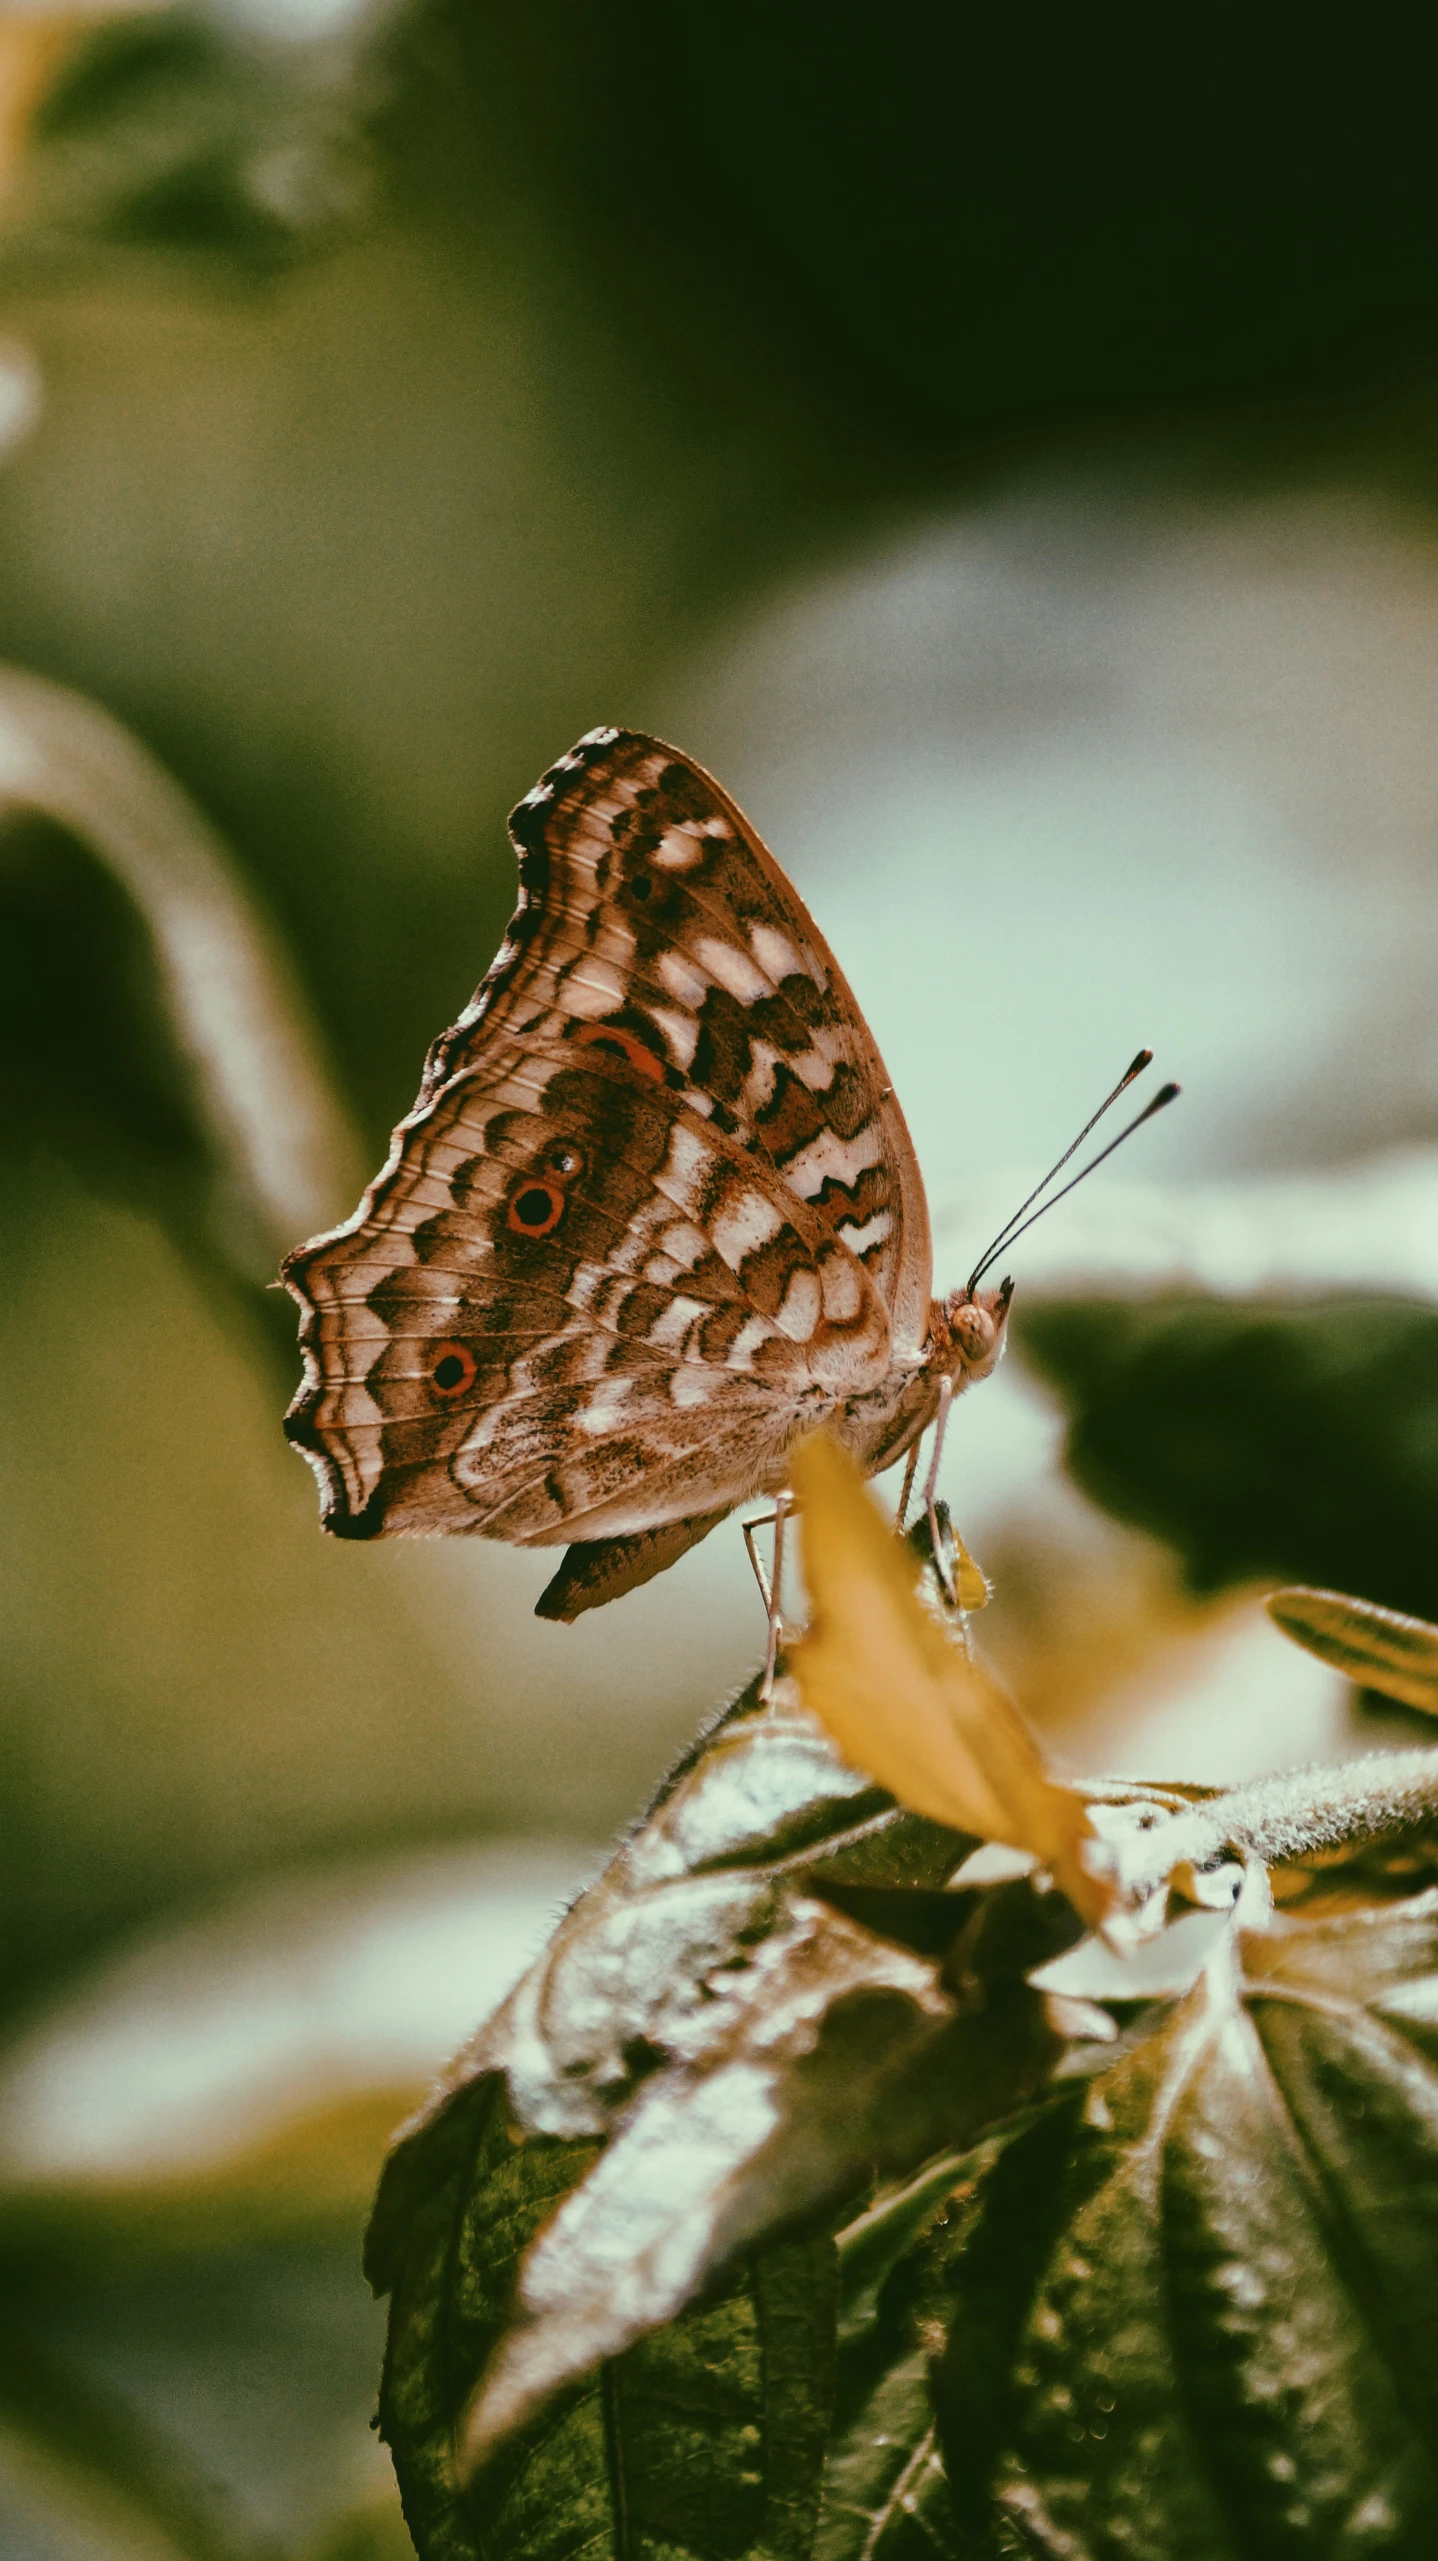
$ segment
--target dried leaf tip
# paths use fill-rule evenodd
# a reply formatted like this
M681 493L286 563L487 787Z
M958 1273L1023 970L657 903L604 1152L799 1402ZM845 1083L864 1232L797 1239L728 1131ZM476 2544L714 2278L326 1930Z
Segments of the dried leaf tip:
M1103 1922L1114 1900L1107 1848L1093 1832L1083 1797L1049 1778L1035 1741L1012 1702L982 1668L971 1661L922 1603L917 1559L894 1535L851 1460L828 1434L808 1437L792 1454L790 1481L799 1503L800 1549L811 1608L810 1630L788 1651L787 1666L804 1703L825 1727L847 1761L866 1772L910 1809L954 1828L1034 1854L1093 1926Z

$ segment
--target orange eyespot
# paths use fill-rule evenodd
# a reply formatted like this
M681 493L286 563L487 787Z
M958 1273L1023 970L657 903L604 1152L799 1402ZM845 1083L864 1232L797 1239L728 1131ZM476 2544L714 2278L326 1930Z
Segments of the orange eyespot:
M447 1399L453 1399L465 1393L473 1384L477 1375L477 1362L468 1346L455 1340L445 1340L435 1347L430 1373L431 1383L436 1393Z
M553 1175L566 1182L575 1179L584 1172L585 1161L582 1152L569 1141L560 1141L550 1148L541 1159L541 1172Z
M516 1233L530 1237L541 1237L550 1233L558 1224L565 1208L565 1194L556 1182L528 1178L510 1199L507 1215L508 1226Z
M640 1039L625 1029L606 1023L590 1023L573 1036L577 1045L598 1048L622 1057L637 1072L654 1080L663 1081L665 1073L663 1062Z

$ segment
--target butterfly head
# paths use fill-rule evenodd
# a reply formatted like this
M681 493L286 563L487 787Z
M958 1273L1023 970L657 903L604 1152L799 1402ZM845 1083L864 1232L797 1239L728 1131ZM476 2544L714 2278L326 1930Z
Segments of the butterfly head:
M996 1289L968 1289L951 1294L934 1313L943 1320L932 1327L938 1357L958 1387L988 1377L996 1367L1005 1345L1007 1319L1015 1285L1006 1277Z

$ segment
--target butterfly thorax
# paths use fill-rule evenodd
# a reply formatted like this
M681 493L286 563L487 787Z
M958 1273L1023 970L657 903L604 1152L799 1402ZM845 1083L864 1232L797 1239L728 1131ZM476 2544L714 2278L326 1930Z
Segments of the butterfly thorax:
M955 1394L992 1374L1003 1352L1012 1289L1007 1284L999 1290L974 1293L962 1291L932 1302L923 1354L918 1363L895 1364L879 1386L848 1401L833 1427L867 1472L875 1475L904 1455L937 1416L945 1378Z

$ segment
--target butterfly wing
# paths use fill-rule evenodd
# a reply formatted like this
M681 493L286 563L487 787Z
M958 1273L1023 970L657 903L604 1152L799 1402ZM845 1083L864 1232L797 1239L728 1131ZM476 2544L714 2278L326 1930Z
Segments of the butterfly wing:
M458 1072L401 1127L393 1159L356 1224L291 1256L284 1277L302 1305L307 1378L286 1425L319 1474L327 1525L343 1535L468 1530L525 1544L620 1535L734 1504L781 1465L796 1419L880 1380L888 1369L888 1320L874 1285L856 1258L756 1160L668 1088L606 1051L535 1045Z
M736 805L696 762L638 732L594 730L521 801L510 822L520 864L521 901L499 956L471 1005L431 1052L423 1092L429 1093L503 1034L628 1044L640 1068L654 1060L691 1106L757 1156L861 1259L888 1309L896 1359L917 1359L926 1339L932 1283L932 1252L924 1188L909 1134L879 1053L848 984L803 902Z
M655 741L609 730L582 741L515 813L522 899L503 948L472 1004L430 1054L419 1099L353 1220L288 1258L284 1278L300 1304L307 1377L286 1424L319 1476L326 1525L343 1535L465 1530L524 1543L641 1538L667 1524L712 1519L753 1490L779 1482L794 1430L885 1378L900 1344L921 1345L928 1310L929 1244L923 1193L908 1137L854 1000L800 902L734 807L700 769Z

